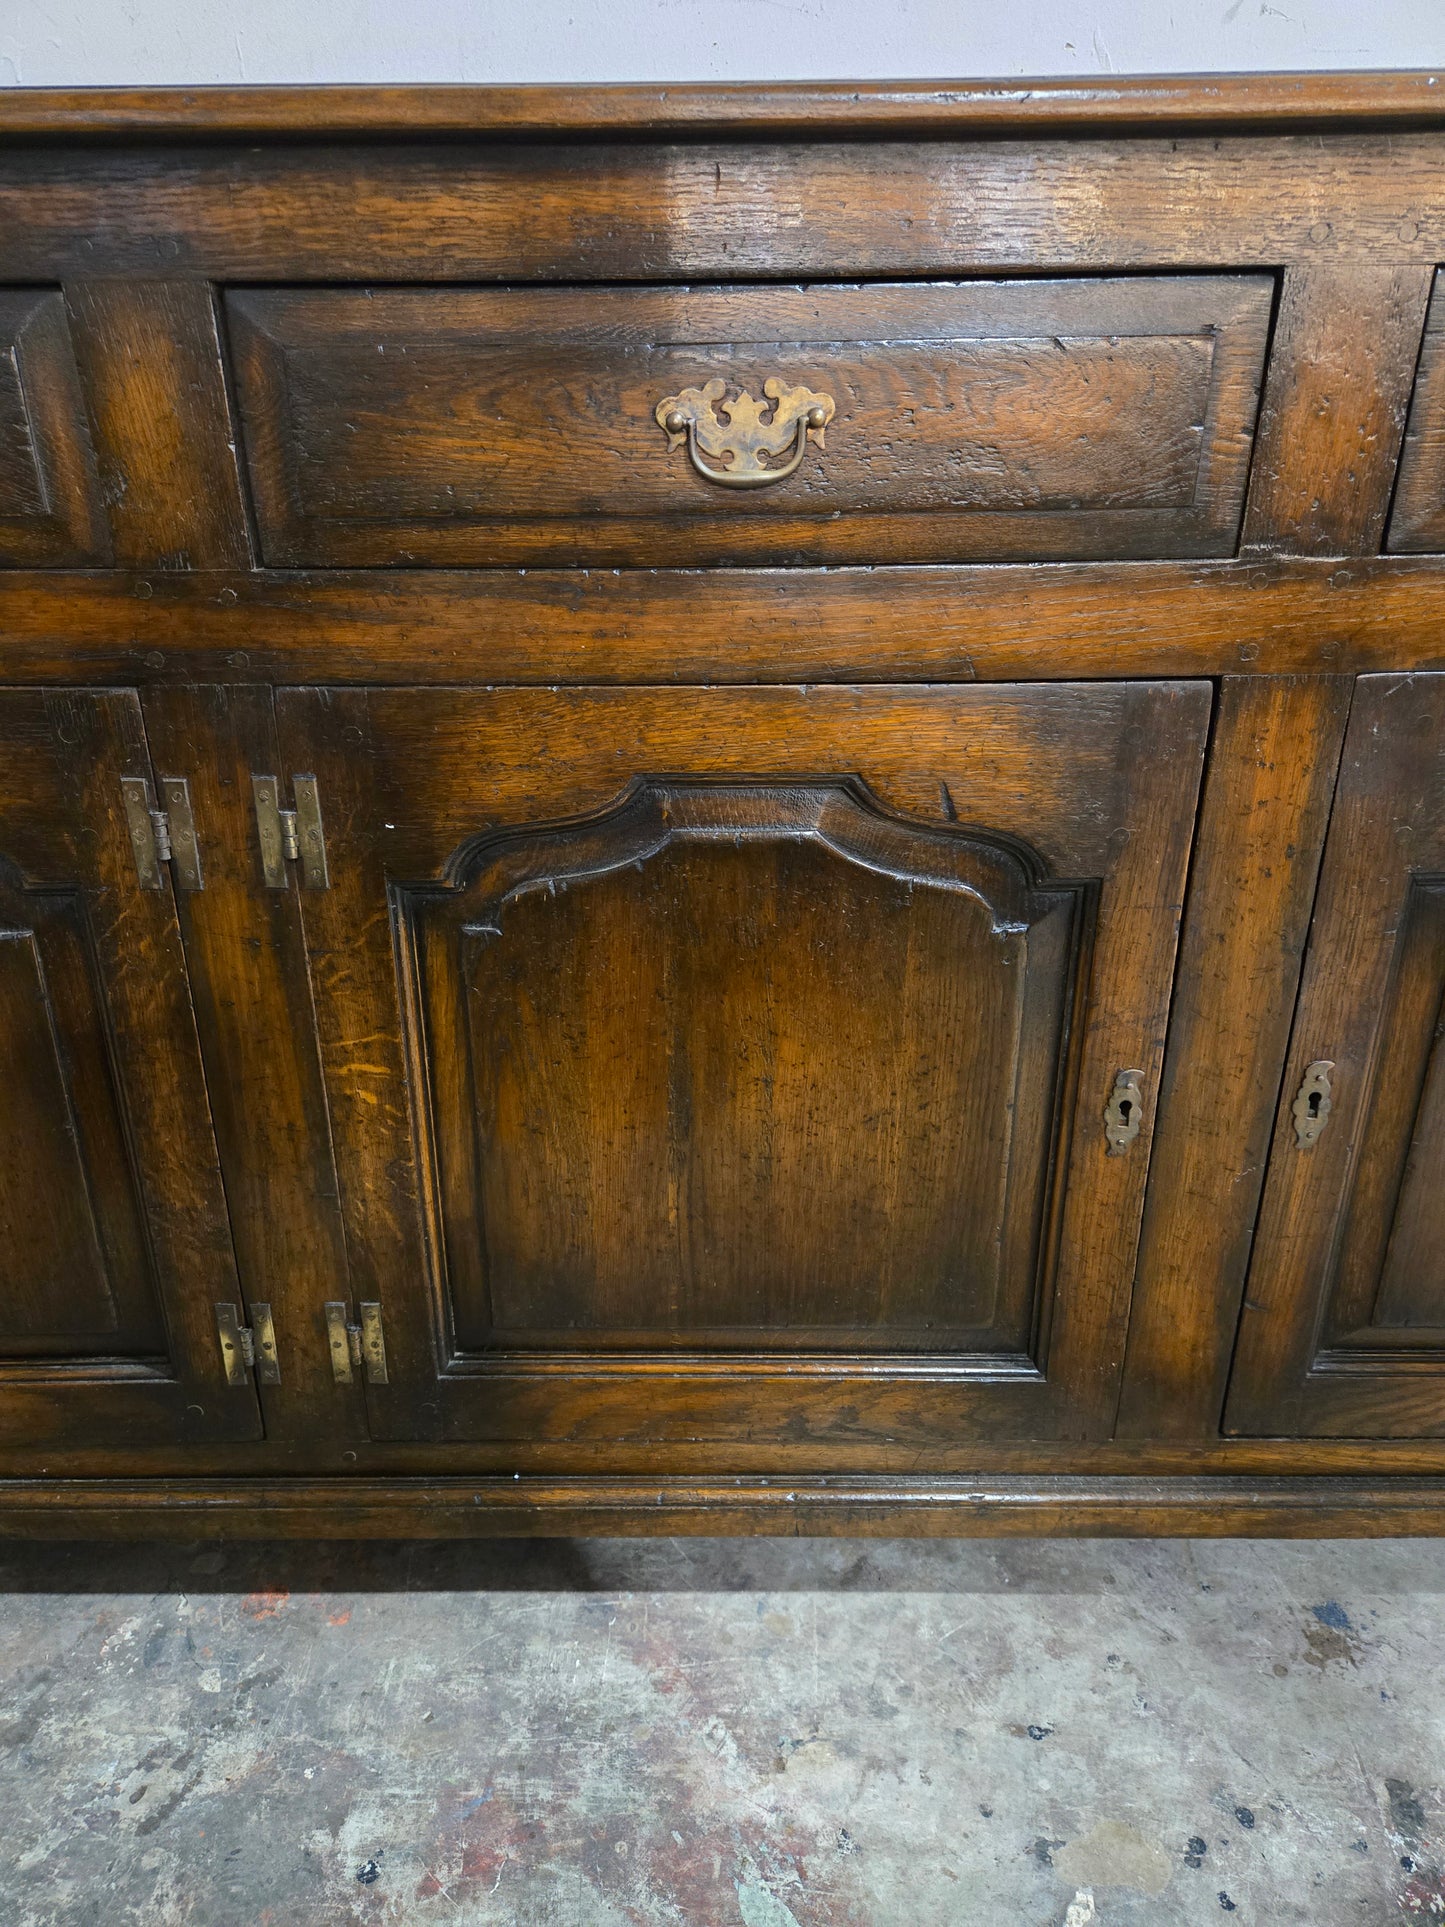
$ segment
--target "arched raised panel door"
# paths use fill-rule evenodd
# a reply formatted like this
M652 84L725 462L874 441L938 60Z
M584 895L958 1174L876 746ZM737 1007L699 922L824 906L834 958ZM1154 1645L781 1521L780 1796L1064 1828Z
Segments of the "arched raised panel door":
M260 1436L255 1387L228 1385L217 1337L215 1303L240 1301L171 885L162 872L143 889L127 830L121 781L151 779L138 702L131 692L0 692L0 1066L0 1447L143 1445Z
M381 1307L388 1376L366 1390L376 1433L491 1442L520 1464L698 1464L709 1449L751 1466L869 1465L982 1437L1104 1436L1112 1418L1182 885L1209 706L1207 685L887 690L284 691L278 709L287 772L315 776L326 828L329 888L302 890L356 1295ZM1113 1136L1104 1115L1122 1073L1133 1072Z
M1226 1424L1231 1433L1403 1438L1445 1437L1445 789L1445 674L1363 676L1356 686L1314 914L1230 1388Z

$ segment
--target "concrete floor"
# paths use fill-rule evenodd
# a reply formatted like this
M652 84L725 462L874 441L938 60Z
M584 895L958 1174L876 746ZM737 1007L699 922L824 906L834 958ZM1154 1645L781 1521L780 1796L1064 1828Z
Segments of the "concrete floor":
M163 1927L324 1927L353 1922L520 1927L1161 1927L1218 1921L1325 1927L1445 1918L1445 1543L691 1541L304 1547L0 1548L0 1920L8 1927L95 1922Z

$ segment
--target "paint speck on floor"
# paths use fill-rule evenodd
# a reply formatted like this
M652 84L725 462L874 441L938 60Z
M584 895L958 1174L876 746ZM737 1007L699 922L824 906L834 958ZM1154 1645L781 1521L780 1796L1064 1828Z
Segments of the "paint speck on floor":
M1262 1927L1374 1927L1445 1920L1445 1543L685 1541L263 1547L0 1547L0 1811L5 1815L2 1927L828 1927L1194 1927L1227 1913Z

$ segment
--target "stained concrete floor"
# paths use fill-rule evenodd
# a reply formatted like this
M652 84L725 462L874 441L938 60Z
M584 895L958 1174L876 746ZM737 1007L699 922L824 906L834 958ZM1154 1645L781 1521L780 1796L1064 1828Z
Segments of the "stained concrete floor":
M0 1920L7 1927L99 1922L162 1927L303 1927L402 1922L447 1927L1155 1927L1212 1922L1338 1927L1445 1918L1445 1543L692 1541L279 1547L0 1547Z

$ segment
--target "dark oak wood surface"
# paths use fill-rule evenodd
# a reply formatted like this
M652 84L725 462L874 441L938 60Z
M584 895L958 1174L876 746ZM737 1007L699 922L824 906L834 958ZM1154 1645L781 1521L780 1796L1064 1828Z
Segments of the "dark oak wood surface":
M1395 552L1438 552L1445 548L1445 304L1445 280L1437 273L1433 280L1433 290L1400 464L1399 481L1389 528L1388 547Z
M1445 668L1445 570L1428 558L1327 559L1282 557L1236 562L753 570L255 572L251 574L0 572L0 643L9 682L49 684L68 675L149 686L198 681L418 685L605 683L892 683L1338 673Z
M59 289L0 290L0 566L91 563L109 559L96 466L64 303Z
M1195 277L699 290L271 290L231 294L227 314L264 560L273 567L418 564L833 562L1222 554L1234 547L1248 468L1273 290L1268 277ZM700 467L665 437L655 413L666 397L715 381L761 405L769 380L828 396L827 440L788 478L745 490L724 484L730 458Z
M1444 868L1435 778L1445 719L1441 77L1419 74L737 88L0 91L0 1015L10 1132L0 1184L0 1522L15 1531L922 1530L1399 1531L1445 1526L1445 1279L1438 1274ZM165 860L143 888L120 802L120 778L188 785L204 887ZM829 402L753 489L719 483L768 379ZM216 1304L274 1323L278 1366L225 1382ZM257 782L286 810L319 796L326 861L279 817L263 856ZM1300 1148L1293 1105L1310 1065L1329 1061L1332 1108L1316 1144ZM698 464L657 405L718 380ZM378 1306L387 1362L362 1340Z
M129 692L0 692L0 1042L5 1067L4 1154L0 1161L0 1436L10 1443L109 1446L260 1435L255 1389L226 1385L216 1341L214 1303L239 1299L231 1239L172 891L142 888L126 829L121 781L152 778L138 702Z
M334 1480L176 1479L163 1488L127 1480L13 1481L0 1488L0 1528L19 1537L99 1539L141 1535L188 1540L384 1537L444 1539L483 1536L748 1534L931 1536L955 1534L1361 1537L1439 1534L1445 1527L1445 1483L1437 1479L1175 1479L1122 1474L1111 1477L758 1480L577 1479L347 1480L342 1504Z
M0 158L0 220L7 280L64 279L97 273L234 282L470 283L844 279L1053 272L1260 270L1349 259L1433 267L1445 259L1445 207L1437 191L1445 131L1226 136L1201 142L1164 138L890 141L498 143L392 142L74 146L12 143Z
M1361 678L1350 722L1270 1158L1269 1175L1245 1301L1227 1417L1229 1431L1416 1436L1445 1435L1445 1276L1440 1271L1442 1142L1438 1067L1445 930L1445 822L1438 787L1439 732L1445 719L1445 678ZM1310 1065L1329 1062L1331 1112L1316 1142L1299 1139L1296 1102Z
M1193 858L1134 1299L1118 1435L1140 1439L1201 1437L1217 1425L1225 1391L1306 933L1353 686L1349 678L1228 678L1221 685Z
M1405 425L1433 271L1429 266L1349 258L1292 262L1284 277L1243 536L1243 553L1368 554L1379 550Z
M278 700L284 764L315 773L346 867L302 899L357 1295L386 1305L393 1376L367 1393L379 1436L635 1438L1099 1435L1110 1424L1197 771L1210 707L1205 684L1079 689L880 691L285 691ZM1102 1116L1118 1072L1139 1071L1143 1122L1131 1156L1110 1156ZM828 834L799 849L809 786L833 785ZM703 810L680 873L659 827ZM634 785L683 785L668 809ZM546 824L582 825L560 846ZM542 893L503 908L510 887Z
M255 686L151 691L144 702L147 734L157 767L186 777L205 846L205 889L177 895L177 908L194 984L197 1021L244 1295L270 1305L283 1362L279 1383L260 1386L268 1438L352 1439L364 1432L357 1389L336 1383L329 1367L323 1305L350 1297L348 1261L330 1149L330 1123L320 1069L312 994L296 892L266 889L261 881L251 775L279 768L271 693Z
M113 559L118 567L178 570L244 568L251 562L249 536L234 457L234 430L229 419L213 295L202 283L78 279L68 282L66 295L80 347L105 499L110 512Z

